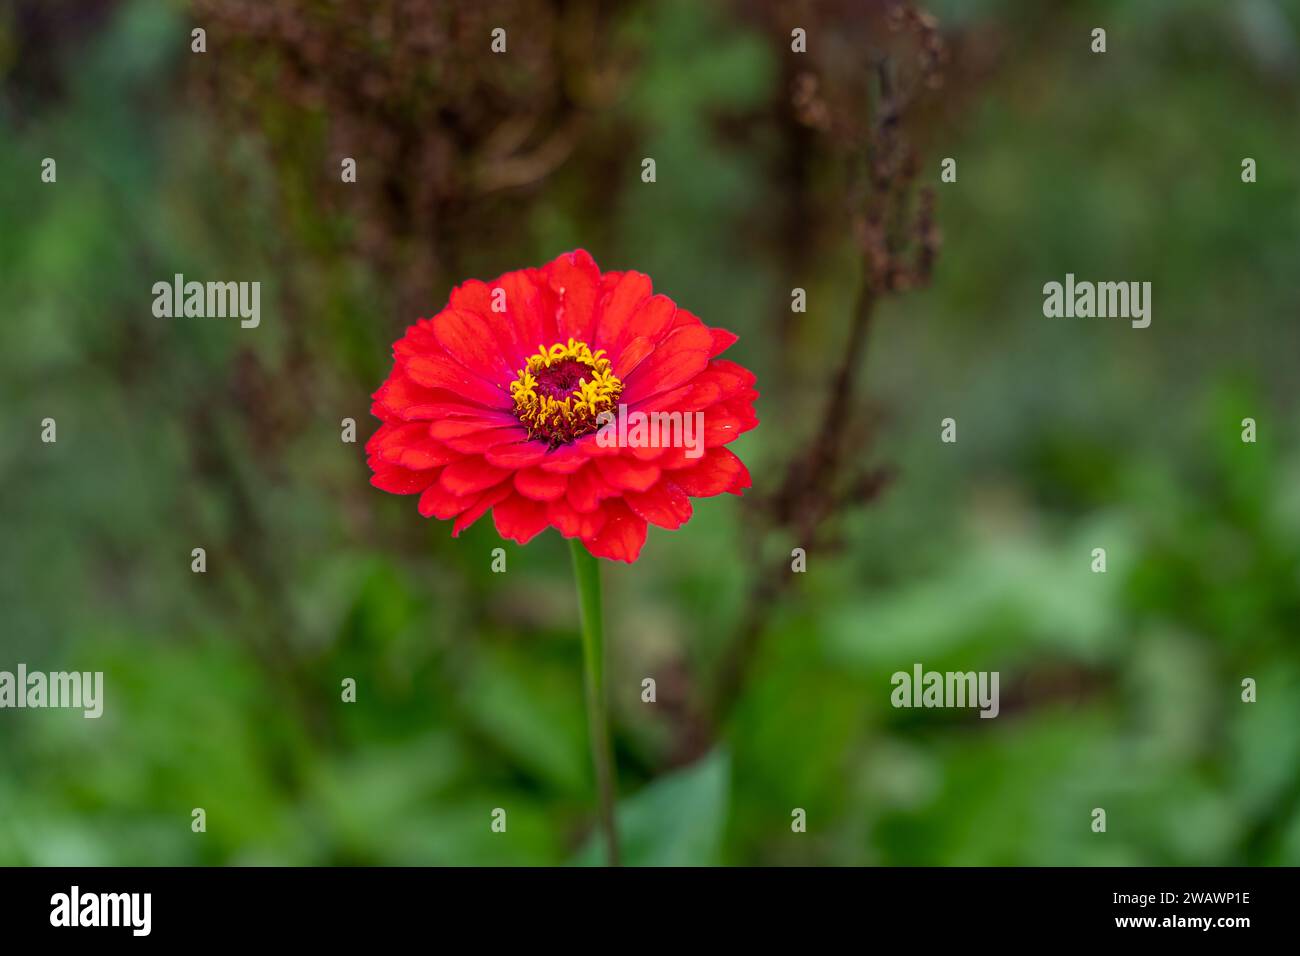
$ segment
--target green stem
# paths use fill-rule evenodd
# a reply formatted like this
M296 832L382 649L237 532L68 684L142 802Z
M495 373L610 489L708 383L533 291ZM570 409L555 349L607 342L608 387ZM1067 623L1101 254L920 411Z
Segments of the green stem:
M606 705L600 572L597 559L575 538L571 542L574 571L579 596L586 704L592 754L597 783L601 822L608 866L619 866L619 854L614 809L614 766L611 754Z

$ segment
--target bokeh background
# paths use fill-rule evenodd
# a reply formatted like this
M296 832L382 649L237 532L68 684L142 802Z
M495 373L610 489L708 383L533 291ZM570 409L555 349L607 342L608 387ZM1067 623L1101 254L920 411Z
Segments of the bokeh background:
M1083 2L931 0L928 18L890 15L885 3L310 2L27 0L0 5L0 476L0 668L105 670L106 713L0 711L0 864L556 864L593 861L593 804L568 546L553 531L508 552L508 573L492 574L490 520L460 538L367 483L368 406L403 327L443 305L451 287L586 247L605 269L636 268L705 321L740 333L731 355L759 373L761 426L735 445L756 479L752 495L704 501L682 531L653 530L638 564L605 567L610 683L626 859L639 864L1300 864L1300 342L1296 269L1300 243L1300 5L1294 0ZM1000 671L1002 715L892 709L889 676L918 662L931 669ZM175 274L262 282L262 323L153 318L151 286ZM1153 282L1153 324L1043 318L1041 286L1065 276ZM827 420L848 436L832 477L810 478L809 451ZM864 351L847 348L863 283L873 292ZM922 263L906 275L881 267L880 249ZM853 388L830 398L847 351ZM807 573L790 574L789 551L807 546ZM490 833L492 808L508 809L508 834ZM957 158L958 182L939 182L940 159ZM190 572L191 548L207 548L208 573ZM495 26L507 29L508 54L488 52ZM808 54L790 52L792 28L808 30ZM1092 548L1108 549L1108 573L1090 572ZM957 419L957 444L939 442L942 418ZM1095 26L1108 29L1108 53L1089 52ZM57 185L39 182L45 156L57 159ZM1257 160L1258 183L1241 183L1241 158ZM44 417L57 419L57 444L39 442ZM358 160L358 183L339 182L346 156ZM1107 809L1108 833L1090 831L1092 808ZM790 312L792 288L807 290L807 313ZM1258 681L1258 702L1240 701L1242 678ZM807 810L808 833L791 833L792 809ZM1258 421L1257 443L1240 441L1242 418ZM207 810L207 833L190 832L193 807ZM206 29L207 53L190 52L192 28ZM640 181L644 156L657 159L657 183ZM358 681L357 703L340 702L344 677ZM658 702L640 701L645 676L657 679ZM358 421L357 444L339 440L346 417Z

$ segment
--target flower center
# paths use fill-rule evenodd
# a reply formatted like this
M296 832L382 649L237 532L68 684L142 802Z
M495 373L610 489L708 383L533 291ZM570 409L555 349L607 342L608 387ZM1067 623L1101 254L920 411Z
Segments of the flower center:
M556 446L597 430L597 417L603 412L614 411L623 388L621 380L613 374L610 362L602 349L593 353L587 344L570 338L567 344L556 343L548 349L540 347L537 353L529 357L510 388L516 416L527 429L530 438L541 438Z

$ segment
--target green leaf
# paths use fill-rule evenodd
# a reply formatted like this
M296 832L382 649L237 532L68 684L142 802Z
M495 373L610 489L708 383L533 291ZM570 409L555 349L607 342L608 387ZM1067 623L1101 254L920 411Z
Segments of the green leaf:
M623 863L636 866L704 866L717 864L726 822L730 783L730 754L724 749L719 749L691 765L661 777L618 805L617 822ZM573 862L579 865L599 865L603 858L602 847L598 838L588 840Z

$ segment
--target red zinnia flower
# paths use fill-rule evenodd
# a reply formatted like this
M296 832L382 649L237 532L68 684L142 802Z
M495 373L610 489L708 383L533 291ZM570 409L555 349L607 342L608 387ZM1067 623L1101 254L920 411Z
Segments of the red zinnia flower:
M453 521L454 537L491 509L498 533L523 545L549 525L568 538L578 537L594 556L631 562L639 556L649 522L674 530L692 516L691 498L741 492L752 484L746 467L724 445L756 425L754 375L742 366L716 357L738 339L732 332L707 326L663 295L653 295L650 277L634 271L601 273L589 254L578 249L542 267L509 272L490 284L472 280L453 290L448 306L431 319L419 319L394 346L395 368L374 396L373 413L384 422L366 446L374 486L396 494L419 494L419 513ZM597 431L612 418L633 412L656 421L668 431L702 421L702 436L688 437L691 448L613 439L616 430Z

